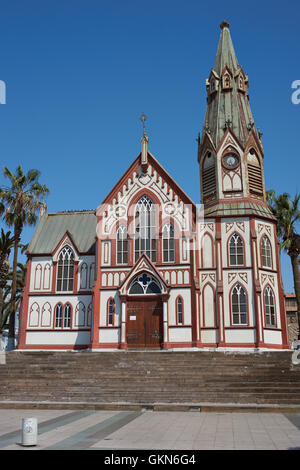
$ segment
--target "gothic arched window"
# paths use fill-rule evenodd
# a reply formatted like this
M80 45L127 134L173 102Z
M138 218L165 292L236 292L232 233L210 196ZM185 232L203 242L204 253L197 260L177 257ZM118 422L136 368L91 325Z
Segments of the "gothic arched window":
M74 279L74 268L75 264L74 257L74 253L69 246L65 246L62 250L60 254L58 259L57 272L57 291L73 291Z
M107 308L107 323L109 326L113 326L114 322L114 301L111 297L108 301Z
M264 236L261 241L261 255L262 265L263 267L272 268L272 253L271 244L269 238L266 236Z
M63 312L63 308L62 304L58 304L55 309L55 328L61 328L62 326Z
M275 302L274 295L273 291L270 286L267 286L265 290L264 298L265 314L265 322L267 327L276 327L276 319Z
M143 274L135 278L131 285L129 289L129 294L133 295L146 294L160 294L161 292L161 288L156 279L146 273L143 273Z
M163 262L174 262L175 260L175 247L174 230L173 226L169 223L164 226L162 233L163 245Z
M229 262L230 266L237 266L244 265L244 245L241 237L236 233L234 233L230 239L229 244Z
M230 88L231 88L231 80L230 76L228 72L226 72L223 77L223 88L227 89Z
M239 89L244 90L244 80L241 74L239 77Z
M135 217L135 262L144 252L149 257L151 261L156 262L156 216L155 205L151 199L145 195L138 201L136 208Z
M66 328L70 328L71 326L71 306L68 302L64 307L64 318L63 327Z
M177 324L181 325L182 323L183 325L183 300L181 296L178 296L176 300L176 314Z
M123 225L122 225L118 228L117 233L117 245L116 249L117 257L117 264L127 264L128 262L128 241L127 228Z
M64 307L61 303L60 303L56 305L55 310L55 328L70 328L71 326L71 313L72 309L70 304L66 303Z
M246 293L244 289L240 284L236 284L232 290L231 295L232 325L243 325L247 324L247 297Z

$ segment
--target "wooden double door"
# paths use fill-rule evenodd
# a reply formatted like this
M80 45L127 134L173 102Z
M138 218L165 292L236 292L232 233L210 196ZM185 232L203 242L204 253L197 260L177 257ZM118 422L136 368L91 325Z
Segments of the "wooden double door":
M149 298L145 297L137 297L127 300L127 344L129 348L160 348L163 341L163 304L161 298Z

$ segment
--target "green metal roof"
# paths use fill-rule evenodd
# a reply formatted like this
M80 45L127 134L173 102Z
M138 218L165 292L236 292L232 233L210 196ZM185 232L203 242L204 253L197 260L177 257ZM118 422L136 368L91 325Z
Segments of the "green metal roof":
M244 146L247 141L252 127L256 130L252 113L250 108L248 96L247 92L242 93L238 91L238 75L241 69L238 62L232 42L228 23L224 22L220 25L221 32L214 68L212 72L219 82L218 88L216 92L208 95L208 99L202 136L203 141L206 132L208 132L216 148L217 148L224 135L227 126L230 127L234 134ZM222 88L222 74L226 66L229 70L232 76L232 87L229 91ZM246 81L248 80L246 75Z
M245 217L253 215L263 218L271 219L272 221L276 220L276 219L268 207L250 202L242 202L238 203L220 203L209 207L204 209L204 216L208 218L211 217L241 216L245 216Z
M28 252L31 254L48 254L52 253L67 231L69 232L77 248L80 253L95 253L95 243L97 219L95 211L73 211L69 212L45 213L40 219L28 248Z

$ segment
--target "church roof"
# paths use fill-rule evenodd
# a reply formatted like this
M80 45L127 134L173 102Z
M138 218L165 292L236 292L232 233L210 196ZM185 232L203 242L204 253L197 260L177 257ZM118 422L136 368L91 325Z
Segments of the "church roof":
M253 127L255 129L254 121L249 103L248 88L248 77L244 72L238 62L232 41L229 29L229 24L223 20L221 26L221 31L214 68L211 72L210 76L207 80L207 88L208 92L207 105L202 136L202 141L207 131L216 149L223 137L227 127L230 127L233 133L242 144L244 146ZM228 72L228 88L224 87L224 74ZM212 80L217 84L212 88ZM240 83L243 84L241 89Z
M225 203L219 203L215 205L209 207L205 207L204 214L205 217L210 218L221 216L243 216L247 217L252 215L257 216L268 219L276 220L274 216L270 210L266 205L258 204L254 202L241 202L235 203L231 202Z
M75 211L51 213L45 213L40 219L28 248L28 252L31 254L51 254L55 249L62 238L67 232L71 235L72 239L76 245L76 247L80 253L89 253L93 254L95 251L95 243L97 219L94 210L90 210L88 211Z

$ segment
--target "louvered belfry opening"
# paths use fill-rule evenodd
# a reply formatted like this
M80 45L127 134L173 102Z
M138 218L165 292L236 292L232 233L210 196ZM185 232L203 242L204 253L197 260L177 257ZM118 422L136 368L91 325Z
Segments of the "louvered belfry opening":
M205 200L207 197L212 195L216 193L216 179L215 160L211 152L207 152L203 162L202 181L202 187L203 199Z
M251 149L248 154L247 160L248 166L248 173L249 189L250 193L252 193L258 195L263 195L263 189L262 172L260 162L254 150L252 149Z

